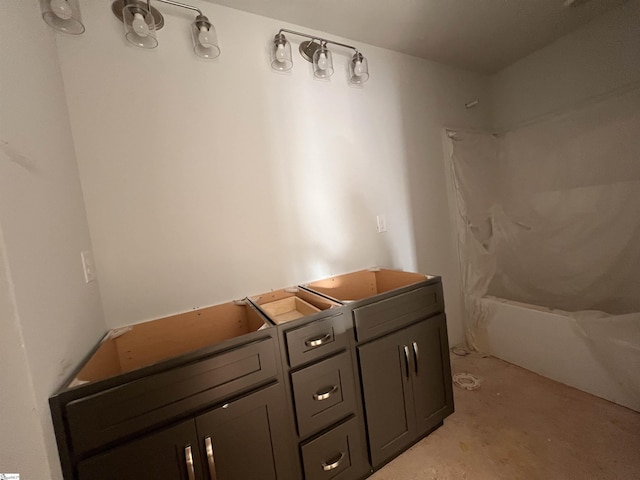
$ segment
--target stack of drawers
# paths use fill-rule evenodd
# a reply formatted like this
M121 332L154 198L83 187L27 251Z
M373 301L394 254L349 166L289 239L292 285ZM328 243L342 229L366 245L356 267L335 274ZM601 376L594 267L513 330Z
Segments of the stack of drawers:
M300 290L290 295L298 295L310 304L316 306L321 311L279 325L280 340L285 382L290 392L290 406L295 418L294 434L298 442L302 461L303 477L307 480L334 479L356 479L364 477L370 470L365 439L361 397L352 355L353 349L353 335L350 312L337 304L304 290ZM270 298L283 296L283 291L258 296L265 305Z

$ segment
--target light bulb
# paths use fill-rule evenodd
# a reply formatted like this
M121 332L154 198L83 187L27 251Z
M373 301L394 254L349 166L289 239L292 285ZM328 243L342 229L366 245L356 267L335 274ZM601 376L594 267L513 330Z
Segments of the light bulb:
M63 20L69 20L73 15L73 11L71 7L66 0L51 0L50 4L51 10L57 17Z
M327 68L328 61L327 60L326 54L323 52L322 51L319 55L319 56L317 64L319 69L324 70Z
M216 45L215 44L209 30L205 25L201 25L199 28L198 40L201 45L205 48L210 48Z
M359 60L358 59L355 63L354 68L354 74L357 76L361 76L364 70L362 64L363 63Z
M141 13L135 13L134 18L132 22L132 27L134 31L138 36L143 37L147 37L150 33L150 29Z
M286 58L286 53L284 45L284 43L279 43L277 46L276 54L275 55L277 60L280 61L284 61Z

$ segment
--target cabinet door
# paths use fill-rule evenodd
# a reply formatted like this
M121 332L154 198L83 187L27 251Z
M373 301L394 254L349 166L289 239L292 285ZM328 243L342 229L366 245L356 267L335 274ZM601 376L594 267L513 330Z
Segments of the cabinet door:
M386 336L358 348L367 425L372 465L376 467L403 449L415 438L414 427L413 395L410 378L410 353L407 332L403 330Z
M212 480L247 480L251 479L270 480L287 480L296 477L291 468L292 458L295 454L289 439L289 427L282 385L276 384L231 402L196 418L196 425L202 451L202 459L205 473L204 478Z
M152 479L175 480L198 480L203 479L197 442L196 429L193 420L189 420L178 425L143 437L139 439L111 449L104 453L93 456L79 463L78 468L78 480L129 480Z
M417 436L423 434L434 427L453 411L453 401L446 329L446 323L444 315L439 316L424 320L408 329L412 359L411 365L413 396L415 409Z

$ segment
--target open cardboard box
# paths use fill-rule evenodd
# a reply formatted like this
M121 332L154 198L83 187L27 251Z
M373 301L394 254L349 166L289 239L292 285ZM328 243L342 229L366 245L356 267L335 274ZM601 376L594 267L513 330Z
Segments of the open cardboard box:
M294 288L277 290L248 298L271 320L276 324L281 324L311 315L332 308L340 306L338 302L333 301L302 289Z
M432 277L417 273L394 270L373 268L365 270L344 274L313 282L303 285L307 289L317 292L339 302L346 302L359 300L421 282Z
M144 367L233 338L256 331L267 325L260 313L248 305L231 302L116 329L107 334L97 349L70 383L69 387L100 380Z

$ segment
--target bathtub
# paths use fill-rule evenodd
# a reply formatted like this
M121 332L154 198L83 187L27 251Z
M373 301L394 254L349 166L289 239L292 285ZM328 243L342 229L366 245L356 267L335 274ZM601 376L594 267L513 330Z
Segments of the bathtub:
M590 320L586 322L568 313L492 297L483 297L480 302L487 313L485 326L488 339L489 354L549 378L640 412L640 314L631 315L619 322L610 318L599 322Z

